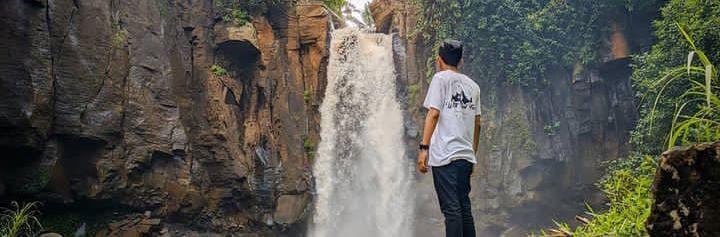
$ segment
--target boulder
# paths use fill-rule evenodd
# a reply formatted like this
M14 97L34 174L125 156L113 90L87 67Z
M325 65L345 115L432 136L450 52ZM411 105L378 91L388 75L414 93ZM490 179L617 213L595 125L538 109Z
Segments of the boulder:
M652 193L654 200L651 213L646 222L646 227L650 236L720 236L720 180L720 142L709 144L700 144L685 148L678 148L662 153L652 188Z

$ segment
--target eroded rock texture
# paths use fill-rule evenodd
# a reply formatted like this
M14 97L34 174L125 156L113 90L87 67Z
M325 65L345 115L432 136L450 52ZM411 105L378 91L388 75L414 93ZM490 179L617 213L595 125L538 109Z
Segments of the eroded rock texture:
M628 51L637 50L647 43L648 33L651 25L632 25L618 17L618 24L608 19L608 24L614 26L613 31L608 33L605 46L597 49L604 57L603 62L585 67L570 68L558 66L552 68L548 74L547 85L536 90L500 83L504 78L474 78L482 89L483 125L471 197L479 236L524 236L530 231L553 225L552 220L571 220L576 214L584 212L586 202L596 205L602 203L602 195L594 186L603 173L603 161L624 157L629 148L629 131L634 127L636 116L634 93L630 85L630 73ZM416 6L400 0L376 0L370 7L378 31L398 34L406 44L406 79L404 86L408 99L408 108L412 116L406 127L410 139L414 139L412 149L417 145L425 114L421 106L430 81L426 75L426 58L433 57L430 46L420 36L412 37L406 32L412 32L418 17ZM418 176L418 215L416 236L441 236L443 218L437 205L430 176ZM482 70L481 66L466 65L464 71L473 77L472 70Z
M699 144L691 147L671 150L662 154L652 187L652 192L654 199L651 213L647 221L646 227L650 236L720 236L720 184L720 142L711 144Z
M325 8L316 4L298 4L294 7L270 3L268 11L254 15L250 23L242 25L223 21L222 10L211 0L168 1L120 0L100 1L9 0L0 5L0 137L0 198L7 199L23 196L39 197L50 202L88 202L105 201L139 211L152 210L152 215L168 222L178 221L190 227L213 231L258 232L281 231L303 219L311 186L309 146L318 140L318 106L324 89L329 21ZM226 73L211 73L213 64L226 69Z

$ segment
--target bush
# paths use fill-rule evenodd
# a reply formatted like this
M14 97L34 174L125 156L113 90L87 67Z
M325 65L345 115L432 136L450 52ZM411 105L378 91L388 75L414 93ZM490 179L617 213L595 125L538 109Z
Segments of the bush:
M658 110L657 106L659 101L666 96L664 90L679 83L678 87L685 88L679 97L672 98L674 103L675 110L673 114L670 129L667 135L667 150L676 145L687 145L696 143L717 141L720 137L720 114L717 108L720 106L717 69L703 51L698 49L691 36L678 24L678 28L692 49L687 57L687 64L669 70L665 76L653 84L653 88L658 88L659 92L655 98L650 115L650 124L652 125L654 115ZM696 57L700 63L698 67L694 62Z
M717 25L720 25L720 1L710 0L687 1L677 0L670 0L661 10L662 17L653 23L657 40L649 52L634 57L632 83L640 101L639 106L640 117L632 134L631 140L635 148L640 152L647 154L659 154L665 150L668 140L666 134L670 133L678 99L686 91L690 88L691 83L675 83L663 88L663 96L656 102L655 100L663 86L656 86L660 79L679 66L686 65L688 52L694 50L680 31L676 24L682 25L684 30L691 33L696 49L710 53L706 55L710 62L718 62L720 58L720 45L720 33L717 29Z
M243 26L251 21L251 12L257 14L264 13L267 9L267 4L262 0L241 1L231 0L214 0L214 4L221 17L223 21L227 23L232 24L239 26Z
M656 167L656 162L652 157L635 155L629 158L612 162L608 170L608 174L597 184L608 199L608 210L601 212L597 212L588 206L587 214L592 218L586 223L574 229L567 223L556 223L556 228L542 231L542 236L574 236L578 237L589 236L642 236L646 235L644 223L650 213L652 201L650 191Z

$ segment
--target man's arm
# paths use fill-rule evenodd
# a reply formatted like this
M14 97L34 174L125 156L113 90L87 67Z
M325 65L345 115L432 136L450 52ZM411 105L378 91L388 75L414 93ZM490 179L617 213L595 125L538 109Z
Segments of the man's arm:
M478 149L479 138L481 127L481 117L482 116L478 115L475 117L474 128L473 149L473 150L476 154Z
M433 134L440 116L440 111L435 108L430 108L426 116L421 144L429 145L432 135ZM423 173L427 172L427 164L428 150L420 150L420 153L418 157L418 170Z

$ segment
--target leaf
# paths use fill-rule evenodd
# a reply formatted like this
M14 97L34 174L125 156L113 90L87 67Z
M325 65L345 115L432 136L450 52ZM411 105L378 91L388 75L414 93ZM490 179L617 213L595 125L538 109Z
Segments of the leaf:
M695 51L691 51L688 55L687 62L687 72L689 76L690 74L691 67L692 63L694 54L695 56Z
M711 102L712 88L711 84L712 78L712 65L706 65L705 70L705 84L706 96L706 100L708 107L711 107Z
M682 34L685 38L686 40L690 45L693 50L697 50L697 48L692 39L692 38L683 28L677 21L676 24L676 25Z

